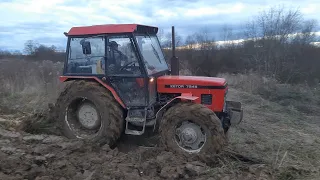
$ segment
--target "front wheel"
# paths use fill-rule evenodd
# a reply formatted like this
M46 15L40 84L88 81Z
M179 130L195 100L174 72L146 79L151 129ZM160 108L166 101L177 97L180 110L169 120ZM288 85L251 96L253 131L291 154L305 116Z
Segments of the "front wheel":
M165 113L159 129L161 138L161 143L169 150L188 155L191 154L205 155L206 154L216 154L220 152L224 147L227 143L225 134L220 121L216 114L206 107L204 105L191 103L179 103L172 107Z

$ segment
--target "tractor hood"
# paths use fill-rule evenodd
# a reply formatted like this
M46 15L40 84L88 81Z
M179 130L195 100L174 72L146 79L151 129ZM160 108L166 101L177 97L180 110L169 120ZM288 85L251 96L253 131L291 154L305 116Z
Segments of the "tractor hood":
M158 78L157 79L157 83L158 87L163 87L157 90L159 90L164 88L183 89L225 89L227 86L226 80L223 78L210 77L194 76L162 76Z

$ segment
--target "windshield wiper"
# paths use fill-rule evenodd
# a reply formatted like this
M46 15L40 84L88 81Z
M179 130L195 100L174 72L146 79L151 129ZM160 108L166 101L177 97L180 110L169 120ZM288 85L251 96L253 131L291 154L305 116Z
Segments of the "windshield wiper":
M151 38L148 32L147 34L151 42L151 46L153 50L153 52L161 64L162 64L161 58L160 57L157 51L153 45L152 39Z
M158 53L152 44L151 44L153 51L155 55L161 64L162 64L162 62Z

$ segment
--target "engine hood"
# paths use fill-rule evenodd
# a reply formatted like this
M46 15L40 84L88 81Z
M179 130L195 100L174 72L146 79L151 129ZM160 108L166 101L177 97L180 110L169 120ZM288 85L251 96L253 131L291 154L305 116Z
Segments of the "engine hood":
M166 88L194 88L199 89L197 88L206 89L225 89L227 85L226 80L223 78L210 77L198 76L177 76L165 75L167 76L162 76L158 78L157 79L157 84L161 86L162 85L166 86Z

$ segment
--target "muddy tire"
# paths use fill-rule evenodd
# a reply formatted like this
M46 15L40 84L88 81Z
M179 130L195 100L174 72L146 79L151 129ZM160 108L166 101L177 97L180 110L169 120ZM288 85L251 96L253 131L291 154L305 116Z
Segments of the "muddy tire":
M161 138L161 143L167 150L186 155L186 156L193 155L208 155L217 154L222 151L227 144L226 138L221 122L214 112L209 109L201 104L189 103L178 103L172 107L165 113L163 118L160 124L159 131ZM200 144L199 149L195 150L189 150L185 148L181 148L181 144L178 145L180 141L176 139L184 139L177 137L177 130L185 132L188 129L195 127L194 129L201 129L203 142ZM200 138L199 133L195 133L198 134L197 138L195 142L199 142L198 139ZM181 130L182 126L188 127ZM183 123L179 128L176 127ZM188 123L184 123L187 121Z
M55 105L55 109L57 113L58 123L63 135L69 138L75 138L82 139L89 142L97 143L101 145L106 144L113 145L121 135L123 131L123 109L106 88L95 82L81 80L79 81L74 81L68 82L64 90L60 95ZM86 126L84 126L79 122L82 120L79 116L80 106L82 106L86 102L86 109L91 108L95 110L95 118L99 120L97 124L92 125L91 129Z

